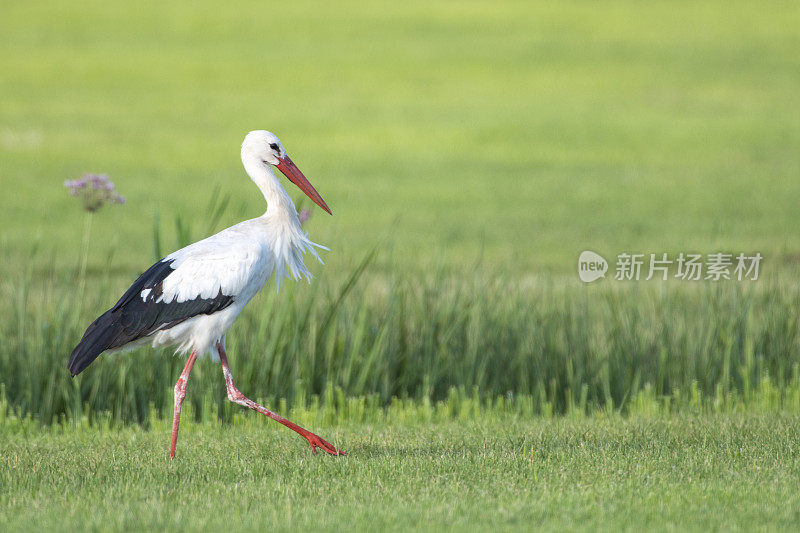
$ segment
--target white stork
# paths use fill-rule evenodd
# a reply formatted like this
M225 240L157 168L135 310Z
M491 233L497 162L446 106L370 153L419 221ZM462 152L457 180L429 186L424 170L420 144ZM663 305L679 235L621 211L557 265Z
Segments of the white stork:
M287 154L278 138L268 131L258 130L247 134L241 147L241 157L245 170L264 195L268 206L266 212L260 217L242 222L168 255L145 271L113 306L90 325L69 357L68 369L74 378L102 353L120 351L147 343L155 347L176 346L179 353L191 352L174 389L174 416L169 457L175 454L181 408L186 392L189 375L198 355L209 353L221 362L229 400L259 412L297 432L308 440L314 453L318 447L330 454L341 455L345 454L323 439L247 398L234 385L225 350L226 333L244 307L261 289L272 275L278 285L284 275L310 279L310 274L303 262L303 255L308 252L319 259L314 247L325 248L310 241L302 230L294 204L272 171L274 165L318 205L331 215L328 206Z

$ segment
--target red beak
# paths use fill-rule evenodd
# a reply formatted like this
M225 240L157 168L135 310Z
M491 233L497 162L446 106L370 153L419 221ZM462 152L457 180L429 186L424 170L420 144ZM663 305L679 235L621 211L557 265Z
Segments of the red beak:
M278 159L279 162L276 166L286 177L306 194L310 199L327 212L332 215L331 210L319 194L289 157L287 155Z

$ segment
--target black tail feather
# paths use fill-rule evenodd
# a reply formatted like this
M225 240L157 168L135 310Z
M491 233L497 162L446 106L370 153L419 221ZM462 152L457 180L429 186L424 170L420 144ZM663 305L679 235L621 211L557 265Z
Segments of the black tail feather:
M69 359L68 368L73 377L79 374L87 367L103 352L114 347L115 341L119 338L123 328L116 316L112 315L111 310L102 315L88 327L81 340L72 352Z

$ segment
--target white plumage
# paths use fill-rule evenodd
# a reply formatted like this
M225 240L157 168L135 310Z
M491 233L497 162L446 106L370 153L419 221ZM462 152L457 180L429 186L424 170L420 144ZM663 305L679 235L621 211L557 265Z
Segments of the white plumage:
M261 191L267 203L266 212L260 217L242 222L170 254L143 273L115 305L89 326L81 341L71 354L68 366L73 377L81 372L102 353L125 350L148 343L155 347L174 346L178 352L191 352L185 368L175 388L175 413L171 451L174 456L180 411L190 371L198 355L208 353L221 361L230 399L273 418L307 438L313 450L319 447L332 454L342 453L324 440L246 398L235 388L225 352L225 335L243 308L263 287L271 277L278 287L285 275L297 280L304 277L310 280L311 276L302 258L306 252L321 261L315 248L326 248L310 241L301 227L295 206L271 169L274 165L326 212L331 211L317 192L287 155L280 141L270 132L259 130L248 133L242 145L241 157L245 170Z
M219 293L236 296L231 306L213 314L196 316L176 326L153 334L152 343L153 347L176 346L179 352L194 350L200 354L209 353L216 360L215 343L224 341L224 336L246 304L262 289L271 277L278 287L285 275L299 281L303 276L310 281L312 277L303 261L303 256L306 252L321 261L314 247L326 248L310 241L302 230L292 201L287 198L292 212L288 215L280 210L267 211L263 216L242 222L203 240L192 244L167 256L165 260L174 260L172 267L176 270L163 280L163 293L159 300L166 303L181 302L198 298L211 299Z

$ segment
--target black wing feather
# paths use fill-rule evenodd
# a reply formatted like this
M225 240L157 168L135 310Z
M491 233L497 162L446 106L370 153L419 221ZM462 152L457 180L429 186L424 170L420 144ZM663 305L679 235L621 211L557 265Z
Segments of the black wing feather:
M198 298L181 302L156 302L163 293L163 281L173 272L172 261L161 260L152 266L139 277L112 308L95 320L87 329L79 343L71 353L68 364L68 369L73 377L80 373L103 352L112 349L118 348L161 329L168 329L188 319L201 314L212 314L229 306L234 300L233 296L223 294L221 289L215 298ZM151 289L146 299L141 299L141 291Z

